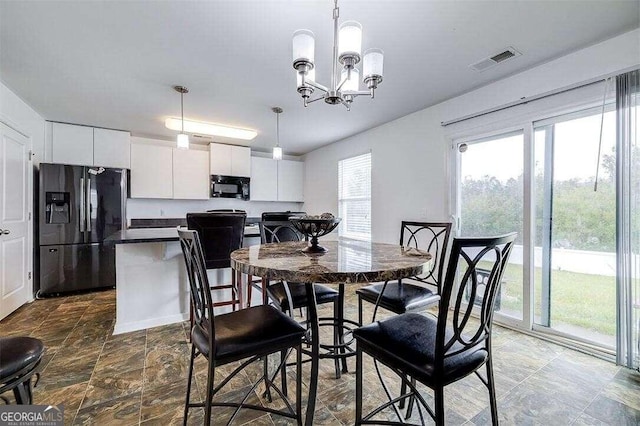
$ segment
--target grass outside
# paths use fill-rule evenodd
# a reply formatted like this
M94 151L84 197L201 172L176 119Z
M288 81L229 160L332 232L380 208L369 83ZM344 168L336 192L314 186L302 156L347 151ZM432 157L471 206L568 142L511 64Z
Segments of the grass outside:
M554 270L551 279L551 327L560 324L567 324L615 337L616 323L616 296L615 277L609 276L594 275ZM505 272L502 290L502 310L518 312L522 318L523 295L522 274L522 265L509 265ZM541 316L541 268L535 268L535 293L535 316Z

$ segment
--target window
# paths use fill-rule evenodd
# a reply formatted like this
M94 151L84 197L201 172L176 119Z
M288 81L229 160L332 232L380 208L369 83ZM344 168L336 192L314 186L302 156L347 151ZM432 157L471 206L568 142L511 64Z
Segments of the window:
M362 155L339 161L338 169L339 171L339 191L338 195L339 203L339 214L342 219L339 230L339 235L342 237L371 241L371 153Z

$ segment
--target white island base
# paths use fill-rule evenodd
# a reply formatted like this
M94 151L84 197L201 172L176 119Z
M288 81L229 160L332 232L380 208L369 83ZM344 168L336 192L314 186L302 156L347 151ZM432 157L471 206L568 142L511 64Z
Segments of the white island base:
M178 241L173 242L151 242L116 245L116 321L114 335L184 321L189 318L189 291L183 255Z

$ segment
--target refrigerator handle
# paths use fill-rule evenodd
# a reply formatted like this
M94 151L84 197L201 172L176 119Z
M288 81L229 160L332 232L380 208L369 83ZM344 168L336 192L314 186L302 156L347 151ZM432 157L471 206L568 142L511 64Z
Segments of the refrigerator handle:
M86 197L85 195L86 201L86 230L91 233L91 209L92 211L91 204L91 177L89 176L87 177L86 186Z
M84 232L86 225L86 202L85 198L86 194L85 185L85 181L84 177L80 177L80 182L80 232Z

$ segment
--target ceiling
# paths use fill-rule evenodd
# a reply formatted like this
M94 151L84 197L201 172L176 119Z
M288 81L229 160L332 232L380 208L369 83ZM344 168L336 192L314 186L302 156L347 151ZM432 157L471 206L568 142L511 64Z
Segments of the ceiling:
M249 143L255 149L268 151L275 141L275 118L271 106L281 106L281 143L286 153L301 154L429 106L552 59L638 27L640 18L640 1L584 1L473 1L344 0L340 2L341 21L354 18L363 24L363 48L378 47L385 51L385 75L374 100L362 96L355 101L351 111L319 102L304 108L295 88L295 75L291 63L291 35L297 28L310 28L316 35L316 74L318 82L328 84L332 43L332 1L248 0L195 2L177 1L21 1L0 1L0 79L46 119L126 130L139 135L174 137L176 133L164 128L164 118L180 115L179 95L171 89L174 84L186 85L191 91L185 97L185 118L256 129L259 137ZM512 46L523 55L482 72L472 71L469 65Z

